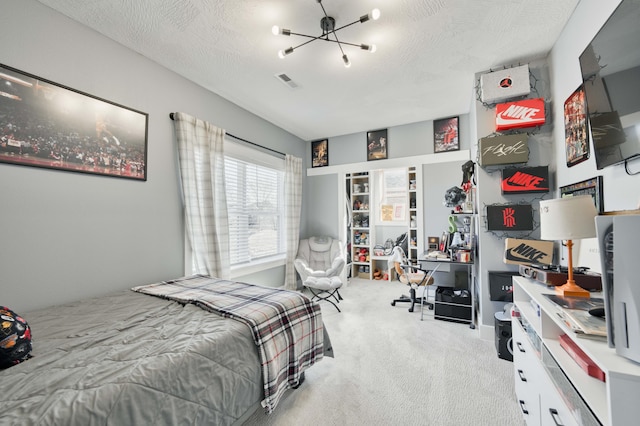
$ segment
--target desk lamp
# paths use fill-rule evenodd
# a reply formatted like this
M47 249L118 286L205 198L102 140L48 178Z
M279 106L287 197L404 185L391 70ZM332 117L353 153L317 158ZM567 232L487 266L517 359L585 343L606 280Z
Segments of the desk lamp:
M546 240L566 240L568 252L568 278L566 284L556 287L556 293L564 296L585 297L590 297L589 292L578 286L573 277L572 240L596 237L595 220L597 214L592 197L587 195L540 201L540 217L541 239Z

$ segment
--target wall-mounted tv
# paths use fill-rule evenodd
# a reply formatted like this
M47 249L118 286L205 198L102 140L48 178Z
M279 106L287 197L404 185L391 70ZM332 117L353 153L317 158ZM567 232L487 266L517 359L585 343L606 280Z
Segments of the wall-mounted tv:
M597 169L624 162L630 158L640 157L640 0L623 0L583 52L579 58L585 90L589 120Z

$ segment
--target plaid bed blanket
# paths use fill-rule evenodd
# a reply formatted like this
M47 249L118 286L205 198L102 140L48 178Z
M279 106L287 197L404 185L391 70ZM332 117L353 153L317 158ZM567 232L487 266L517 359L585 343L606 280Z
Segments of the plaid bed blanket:
M202 308L245 323L251 328L259 353L262 365L265 398L262 404L268 413L273 411L286 390L299 384L301 375L305 370L323 357L323 325L320 307L305 296L297 292L219 279L203 275L195 275L149 285L134 287L133 291L176 301L182 303L192 303Z

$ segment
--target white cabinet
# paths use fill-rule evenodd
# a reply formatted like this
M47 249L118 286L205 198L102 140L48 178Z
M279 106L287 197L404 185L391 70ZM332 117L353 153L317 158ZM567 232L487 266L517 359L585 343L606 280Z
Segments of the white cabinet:
M422 211L422 194L419 190L422 179L422 175L416 167L409 167L407 172L409 185L408 191L409 213L409 218L408 237L409 237L407 258L413 263L417 264L420 254L424 251L423 246L424 237L422 231L423 216Z
M514 345L514 369L517 399L528 425L589 425L624 426L638 423L640 416L640 364L619 356L603 341L579 337L569 329L559 315L560 308L543 295L554 291L541 283L522 277L513 277L514 304L520 316L512 318L512 333ZM560 344L561 335L566 335L605 373L606 382L588 375ZM602 297L596 293L591 297ZM526 380L520 379L523 374Z
M345 186L347 197L351 210L347 222L347 243L351 260L350 267L351 276L368 279L372 279L374 270L384 271L389 278L393 275L387 268L388 256L374 254L374 246L379 245L384 246L388 238L394 241L406 231L407 237L407 258L416 265L424 250L423 223L423 207L421 186L422 178L421 167L409 166L411 167L391 169L390 181L394 186L392 191L385 187L385 169L350 173L345 174ZM383 205L394 219L385 221L381 220Z
M512 328L513 350L513 358L515 369L515 389L517 398L517 402L521 410L527 425L540 425L540 387L537 383L543 375L543 369L541 364L538 360L538 355L534 350L532 342L528 339L527 335L522 326L519 322L514 321Z
M348 219L348 235L350 246L351 268L351 276L356 277L371 279L371 261L370 257L371 253L370 216L370 181L368 172L355 173L347 174L346 181L347 194L352 208L351 215Z

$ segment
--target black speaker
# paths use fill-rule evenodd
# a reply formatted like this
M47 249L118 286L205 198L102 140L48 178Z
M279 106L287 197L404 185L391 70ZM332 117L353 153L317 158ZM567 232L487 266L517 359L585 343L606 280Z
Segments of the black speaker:
M513 362L513 348L512 333L511 318L506 315L502 312L495 313L495 342L497 353L499 358Z

